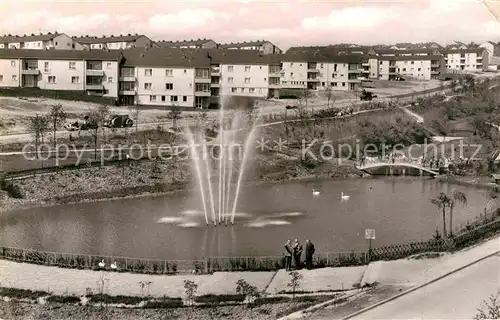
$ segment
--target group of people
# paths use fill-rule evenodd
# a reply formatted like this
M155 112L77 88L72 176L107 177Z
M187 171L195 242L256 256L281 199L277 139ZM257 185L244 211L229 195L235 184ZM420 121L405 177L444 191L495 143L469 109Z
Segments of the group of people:
M304 249L302 245L296 238L292 244L292 240L287 240L284 246L285 250L284 254L285 256L285 267L287 271L292 270L292 264L294 269L302 269L301 256ZM313 269L313 255L315 251L314 244L310 240L306 240L305 245L305 264L307 269Z

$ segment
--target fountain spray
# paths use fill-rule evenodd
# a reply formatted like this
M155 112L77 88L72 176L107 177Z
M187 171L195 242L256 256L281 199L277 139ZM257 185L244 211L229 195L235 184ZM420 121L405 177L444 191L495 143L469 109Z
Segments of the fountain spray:
M193 159L195 163L195 168L199 185L201 197L203 205L204 213L207 226L209 224L208 220L207 203L206 205L205 193L203 185L203 181L200 164L199 165L200 158L194 141L192 132L188 127L187 129L187 133L189 145L190 145Z

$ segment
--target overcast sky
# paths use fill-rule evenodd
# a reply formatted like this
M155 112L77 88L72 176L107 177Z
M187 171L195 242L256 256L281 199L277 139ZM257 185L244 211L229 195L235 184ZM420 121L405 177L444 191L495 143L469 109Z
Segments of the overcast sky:
M365 44L436 41L444 44L459 40L464 42L489 40L500 41L500 23L487 7L494 11L500 7L500 0L387 0L372 1L334 0L318 2L306 1L253 1L249 0L231 1L167 1L87 1L83 0L67 2L52 0L0 0L0 34L23 34L56 31L72 35L114 35L132 33L144 34L155 40L176 40L198 38L211 38L220 43L247 40L267 39L284 48L294 45L320 45L345 42Z

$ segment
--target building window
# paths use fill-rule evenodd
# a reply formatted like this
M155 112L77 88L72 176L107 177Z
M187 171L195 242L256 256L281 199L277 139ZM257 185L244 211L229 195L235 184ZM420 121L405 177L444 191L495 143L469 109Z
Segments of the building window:
M244 81L244 83L249 84L251 82L251 78L245 78Z
M173 75L173 70L171 69L166 69L166 71L165 75L168 77L172 77Z
M152 83L145 83L144 85L144 89L147 90L152 90Z
M107 81L108 79L108 83L113 83L113 77L108 77Z
M152 69L145 69L145 71L144 75L147 76L152 76Z
M107 69L111 69L112 67L112 63L108 62L107 64L106 62L106 67Z
M167 90L173 90L173 83L166 83L165 88Z
M210 78L209 71L209 69L196 69L195 72L195 78L206 79Z
M71 77L71 83L74 84L78 84L79 82L79 78L78 76L75 76Z
M251 71L251 67L249 66L245 66L245 72L250 72Z
M345 87L345 82L342 82L342 87Z
M232 84L234 80L233 77L228 77L228 83L231 84Z
M233 72L234 68L233 66L228 66L228 72Z
M44 62L44 72L46 72L46 73L50 71L49 66L49 62Z
M12 75L12 81L16 82L17 80L17 75Z
M209 84L199 83L198 82L195 86L195 91L198 92L210 92L210 89Z
M56 77L54 76L49 76L48 79L48 83L55 83L56 81Z
M3 82L3 75L0 75L0 82Z
M414 61L411 61L411 64L414 64Z
M290 74L290 78L291 76L293 79L294 73L292 71Z
M69 69L74 70L76 70L76 62L69 62Z
M164 102L166 101L166 96L164 95L161 96L161 101Z
M187 102L187 96L183 96L183 102Z
M243 93L245 92L245 88L240 88L240 92Z
M170 99L171 102L177 102L178 100L178 96L171 96Z
M418 68L418 71L421 71L421 68Z
M15 67L16 66L16 62L17 61L13 60L11 62L11 67Z
M403 68L402 71L405 72L406 70L406 68Z
M255 88L249 88L249 93L255 93Z
M259 91L258 91L260 95L263 91L263 89L261 88L259 88Z
M187 70L185 68L184 70L184 74L187 74Z
M156 96L154 95L150 95L149 99L150 97L150 102L156 102Z
M237 88L231 88L231 92L236 93L237 92Z

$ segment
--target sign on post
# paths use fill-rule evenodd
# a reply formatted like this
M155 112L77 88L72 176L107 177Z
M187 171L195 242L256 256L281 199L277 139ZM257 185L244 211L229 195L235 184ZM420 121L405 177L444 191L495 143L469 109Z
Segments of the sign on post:
M375 238L375 229L365 229L365 239L374 240Z

